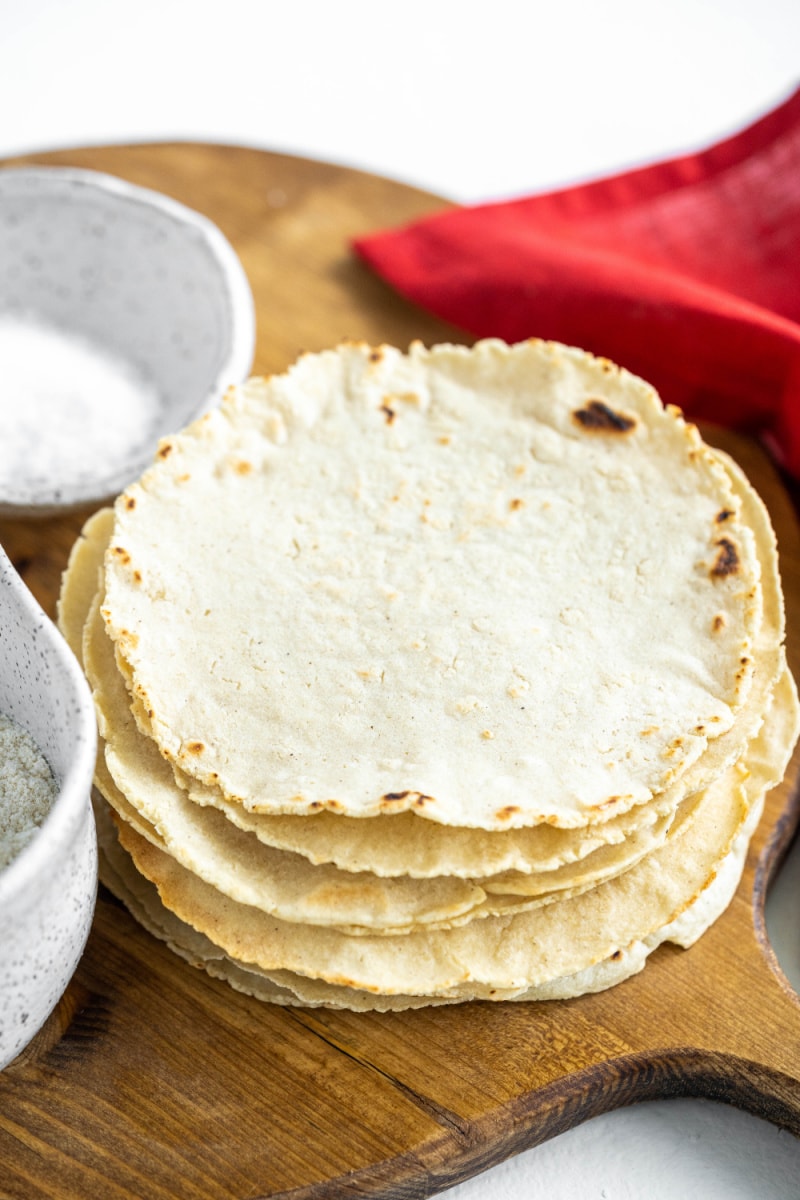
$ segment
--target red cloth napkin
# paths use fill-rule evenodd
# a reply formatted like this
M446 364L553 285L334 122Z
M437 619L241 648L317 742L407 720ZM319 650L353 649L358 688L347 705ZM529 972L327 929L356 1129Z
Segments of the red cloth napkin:
M739 133L705 150L579 186L511 201L451 209L401 228L363 236L354 242L356 252L403 295L476 337L495 336L514 342L533 335L577 345L611 359L649 380L669 403L679 404L692 419L705 419L762 435L784 468L800 478L800 88L785 103Z

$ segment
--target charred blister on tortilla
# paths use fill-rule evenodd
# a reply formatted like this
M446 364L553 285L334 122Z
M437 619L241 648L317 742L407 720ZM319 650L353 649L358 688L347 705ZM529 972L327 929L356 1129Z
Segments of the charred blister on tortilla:
M631 433L637 427L637 421L634 415L616 411L601 399L591 398L580 408L573 411L573 420L586 432L599 434L624 435Z

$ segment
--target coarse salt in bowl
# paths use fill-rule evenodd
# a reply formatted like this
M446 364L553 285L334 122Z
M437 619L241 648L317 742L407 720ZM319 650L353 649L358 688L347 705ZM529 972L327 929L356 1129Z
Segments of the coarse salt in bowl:
M96 725L90 689L66 642L35 600L0 547L0 712L33 740L52 771L56 785L53 803L29 841L0 871L0 1070L19 1054L47 1020L70 981L85 946L93 916L97 887L97 843L90 798L96 751Z
M37 516L100 502L118 493L147 467L162 436L176 431L216 404L228 386L244 379L251 369L255 342L255 317L251 291L240 261L221 231L208 219L161 194L97 172L67 167L0 168L0 515Z

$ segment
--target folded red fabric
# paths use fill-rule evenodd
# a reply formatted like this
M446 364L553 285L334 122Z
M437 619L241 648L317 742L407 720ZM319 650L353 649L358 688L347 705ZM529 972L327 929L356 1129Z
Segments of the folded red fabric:
M476 337L497 336L513 342L532 336L569 342L614 360L655 384L666 402L678 404L694 419L704 419L762 435L783 466L800 479L800 88L779 107L739 133L704 150L575 187L504 202L449 209L401 228L369 234L354 241L355 251L403 295Z

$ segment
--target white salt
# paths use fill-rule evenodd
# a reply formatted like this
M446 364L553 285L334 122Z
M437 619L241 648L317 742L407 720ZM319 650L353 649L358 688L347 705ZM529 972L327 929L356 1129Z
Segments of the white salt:
M49 766L32 736L8 717L0 713L0 870L5 869L32 838L49 811L57 792L57 786Z
M12 492L17 487L70 487L87 478L106 478L149 444L155 447L160 401L156 387L131 365L104 348L78 336L27 317L0 313L0 492Z

